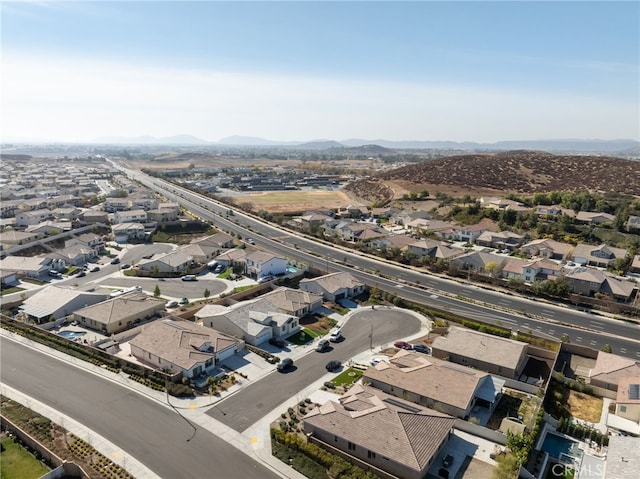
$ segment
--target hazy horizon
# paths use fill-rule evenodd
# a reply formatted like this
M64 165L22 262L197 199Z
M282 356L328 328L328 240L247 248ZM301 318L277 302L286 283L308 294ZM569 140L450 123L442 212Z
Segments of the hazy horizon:
M212 143L234 135L262 138L279 142L360 139L399 141L446 141L490 143L508 141L586 139L640 141L640 4L636 2L361 2L90 2L0 2L2 34L2 107L0 128L2 138L85 143L108 137L164 137L190 135Z

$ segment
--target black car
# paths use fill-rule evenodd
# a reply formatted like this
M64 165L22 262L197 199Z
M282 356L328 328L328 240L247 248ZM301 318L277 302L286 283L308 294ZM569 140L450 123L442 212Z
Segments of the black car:
M427 354L431 354L431 349L430 347L423 344L417 343L419 344L413 344L413 350L420 353Z
M97 266L93 267L90 271L91 272L96 272L100 271L100 268Z
M80 271L77 275L78 278L86 276L86 273L84 271Z
M341 366L341 362L337 360L331 360L325 366L327 371L332 372L340 368Z
M293 360L290 358L284 358L284 359L280 361L277 365L277 371L282 372L287 370L293 367Z
M110 263L116 265L114 264L118 264L120 263L120 259L116 257L117 258L113 258Z
M448 467L452 464L454 459L453 455L449 454L447 454L443 459L443 463L442 461L443 466Z
M280 348L284 348L285 346L285 341L279 338L270 338L269 341L269 343L276 346Z

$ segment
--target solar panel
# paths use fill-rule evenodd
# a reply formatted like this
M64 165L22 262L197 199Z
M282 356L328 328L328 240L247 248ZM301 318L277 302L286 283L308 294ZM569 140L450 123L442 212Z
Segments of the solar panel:
M629 387L629 399L632 400L640 400L640 384L630 384Z

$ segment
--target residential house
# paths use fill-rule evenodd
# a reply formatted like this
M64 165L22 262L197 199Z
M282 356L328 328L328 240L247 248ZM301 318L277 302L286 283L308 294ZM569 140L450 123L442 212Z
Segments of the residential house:
M232 267L236 265L242 265L243 269L245 266L245 262L247 253L246 249L242 248L237 248L233 249L230 249L226 251L215 257L215 261L222 264L226 267Z
M173 373L180 372L185 378L196 378L215 369L216 365L244 349L244 343L237 339L209 328L201 326L189 321L176 321L169 319L161 319L142 326L139 334L129 341L131 353L139 361L156 369Z
M131 207L129 200L125 198L118 198L112 197L114 198L108 198L104 201L103 206L103 211L110 213L114 213L118 211L125 211L130 209Z
M42 198L29 198L31 199L21 200L18 204L18 208L22 211L26 212L27 211L35 211L45 209L47 209L47 201Z
M281 312L269 301L263 297L248 301L239 302L229 307L218 305L206 305L197 312L195 316L197 321L205 327L214 329L242 340L251 345L260 346L272 338L276 338L292 334L300 329L298 318L285 312Z
M246 267L245 274L250 277L259 280L265 277L276 276L281 275L286 273L288 263L286 259L267 252L259 251L254 251L247 254L245 261Z
M20 245L29 243L35 241L44 237L43 233L28 232L24 231L10 230L6 230L8 231L3 231L0 240L3 244L8 245Z
M48 322L52 318L59 319L70 315L79 309L108 300L111 292L108 288L97 288L92 285L86 285L79 288L56 284L46 286L25 300L19 308L19 311L38 323Z
M403 234L394 234L382 237L376 238L369 241L369 245L372 247L382 251L383 250L389 251L395 248L403 252L408 250L408 246L416 241L415 239L410 237Z
M54 261L50 258L43 256L33 257L11 256L11 255L0 260L0 270L4 273L17 273L18 277L27 276L25 277L37 278L44 275L55 266Z
M40 209L36 210L24 211L16 215L16 227L26 227L32 225L36 225L47 220L53 219L53 215L51 210L47 209Z
M447 243L429 239L425 239L423 240L413 241L407 247L407 254L420 258L425 257L429 257L439 259L450 259L464 254L464 250L459 248L450 247Z
M616 409L615 414L623 418L631 421L637 424L640 424L640 374L633 376L627 376L619 380L615 405L616 403Z
M593 266L606 268L610 267L614 267L616 259L625 259L627 254L627 250L620 248L611 247L604 244L596 246L584 244L578 244L573 251L572 256L573 261L581 265Z
M105 251L105 245L102 237L94 233L85 233L77 236L74 236L70 239L65 241L65 247L69 247L75 245L85 246L83 247L90 248L93 252L94 256L98 256Z
M225 233L218 233L208 237L192 241L189 245L181 246L181 251L193 257L194 261L205 263L218 256L224 249L233 247L233 237Z
M636 284L632 282L618 279L613 275L594 268L583 267L574 269L566 275L574 293L586 296L593 296L597 293L607 294L618 300L626 301L630 300L636 288Z
M120 224L114 224L111 229L114 236L115 241L118 243L125 243L129 241L143 240L146 235L145 229L143 225L139 223L122 223Z
M553 217L557 216L562 215L565 209L559 205L537 205L535 208L535 214L539 216L553 216Z
M81 210L74 207L67 207L65 208L57 208L52 212L53 216L56 220L63 221L76 221L80 218Z
M523 245L520 249L522 253L530 255L532 257L536 256L541 257L545 257L550 259L565 260L569 258L573 250L573 245L559 242L549 238L544 238L542 239L537 239Z
M474 243L477 238L483 233L487 231L487 227L483 224L473 224L475 225L461 226L454 226L449 229L442 230L436 233L436 234L441 237L449 240L470 243Z
M86 223L93 224L98 223L107 224L109 220L108 219L108 213L104 211L94 210L87 210L82 212L80 216L81 220Z
M499 211L503 211L510 210L518 212L523 212L530 211L530 208L525 207L523 204L516 201L503 198L499 197L480 197L480 203L481 207L495 210Z
M157 207L158 209L167 210L171 210L175 212L175 213L179 215L181 210L181 208L179 204L175 202L160 202Z
M300 318L309 313L314 311L322 306L323 295L284 287L279 287L274 290L264 294L261 298L269 301L277 310Z
M180 250L176 250L167 253L155 255L152 259L141 259L137 265L138 269L145 271L156 271L162 273L183 273L187 271L193 261L193 257Z
M453 223L446 221L430 219L416 218L405 225L405 228L411 233L419 235L425 235L451 229L455 226Z
M299 285L301 290L311 293L319 294L323 296L324 300L329 301L335 301L356 296L365 291L365 284L357 279L347 272L336 272L316 278L300 280Z
M593 386L602 388L607 390L618 391L619 384L629 378L639 377L640 373L640 362L625 357L602 351L598 351L595 366L589 370L587 382Z
M436 338L432 344L432 355L437 358L460 364L501 376L517 380L526 363L527 343L488 334L460 327L450 327L447 335Z
M608 435L609 440L607 450L607 454L602 477L605 479L634 479L637 475L637 471L640 470L640 437L636 437L617 435ZM583 463L581 468L585 468Z
M455 419L442 413L412 404L372 388L356 384L343 395L311 410L303 419L303 428L308 441L319 445L331 451L337 451L352 462L363 463L383 472L377 474L383 477L396 477L406 479L421 479L425 477L452 435Z
M636 233L640 232L640 216L629 215L627 222L625 224L625 229L629 232L636 232Z
M38 224L29 226L23 231L27 233L32 233L38 235L39 237L43 237L47 235L56 235L66 231L71 231L73 227L72 223L62 221L60 222L48 220Z
M128 198L132 209L141 209L145 211L154 210L159 207L159 199L152 197L141 196L143 197L136 197Z
M615 221L615 216L607 213L580 211L575 216L576 222L587 224L600 225L611 224Z
M111 335L128 329L143 320L162 315L165 310L165 300L151 297L139 291L132 291L110 299L75 311L74 319L86 327L100 331L104 334Z
M481 407L485 408L485 416L491 413L499 400L505 380L496 378L487 373L451 363L437 358L401 350L388 361L382 361L366 370L363 376L363 382L387 393L426 407L432 408L455 417L466 420Z
M129 223L147 223L148 219L146 211L141 209L136 210L120 211L114 212L114 222L118 224Z
M160 223L175 221L178 219L178 213L171 209L149 209L151 210L146 210L148 222L149 221Z
M483 231L475 240L475 244L481 246L494 248L503 251L505 250L510 251L516 251L522 244L525 237L522 235L508 231L495 232L491 231Z
M537 258L527 262L523 269L524 281L528 283L532 283L536 281L540 281L560 277L563 273L563 269L561 265L553 261L546 258Z
M530 263L530 261L515 257L507 257L504 262L501 270L500 277L507 280L512 279L520 280L524 282L525 280L524 270L526 265Z
M640 274L640 254L638 254L634 256L631 264L629 270L630 273Z
M96 256L95 251L91 248L78 244L73 244L73 245L47 253L46 256L57 262L65 267L72 266L79 266L87 262Z
M332 219L332 217L324 214L314 213L309 213L299 217L300 222L300 226L305 229L308 229L312 227L318 227L323 224Z
M449 264L451 268L463 271L474 272L480 274L488 275L494 277L499 277L503 266L506 260L505 257L496 254L483 252L474 251L469 253L458 256L449 260Z

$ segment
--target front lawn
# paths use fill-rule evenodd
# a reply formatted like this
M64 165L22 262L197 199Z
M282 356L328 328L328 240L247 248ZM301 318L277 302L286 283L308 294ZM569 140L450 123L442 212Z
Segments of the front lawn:
M332 381L336 386L344 386L353 384L357 382L361 378L363 374L363 370L353 368L349 368L334 378Z
M288 341L300 346L307 344L312 341L316 337L320 334L308 329L304 328L303 329L288 337L287 336L287 341Z
M6 437L1 440L2 448L0 455L0 477L5 478L36 479L41 477L51 470L40 462L30 453L19 445L14 442L13 438Z
M26 289L15 286L13 286L1 290L0 293L0 295L5 295L14 293L22 291L23 291Z

